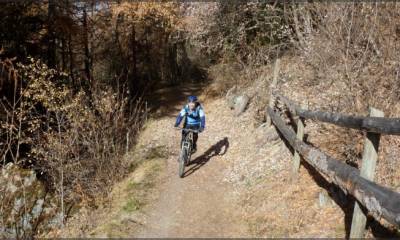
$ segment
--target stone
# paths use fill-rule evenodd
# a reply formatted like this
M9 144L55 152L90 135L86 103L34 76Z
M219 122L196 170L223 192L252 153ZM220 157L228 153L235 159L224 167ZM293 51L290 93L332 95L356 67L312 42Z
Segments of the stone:
M0 179L0 192L5 194L0 199L0 203L3 207L0 210L1 221L0 238L15 238L19 237L24 238L30 238L34 236L36 230L43 230L51 228L50 223L54 222L53 219L57 217L57 204L55 204L55 199L51 194L46 191L46 186L36 178L36 174L33 170L20 168L19 166L12 163L9 163L2 168ZM46 212L43 210L46 208L50 209Z
M319 207L323 208L328 206L331 205L332 205L332 200L329 195L327 191L325 190L321 190L318 195L318 201Z
M234 109L235 105L235 97L237 89L235 85L234 87L233 87L227 91L226 96L227 97L225 97L229 108L232 109Z
M265 134L265 136L266 140L270 142L278 140L280 137L275 127L274 126L270 126L270 128L269 126Z
M234 102L234 110L235 116L239 116L241 114L245 111L249 101L249 97L245 95L243 95L235 97Z
M235 86L233 87L227 91L225 98L227 102L228 107L234 111L235 116L238 116L245 111L247 106L250 99L246 94L238 94L237 87Z
M259 148L261 148L267 145L268 143L268 146L271 146L271 142L273 145L277 139L278 141L279 137L279 136L275 128L276 127L271 126L269 127L265 124L262 125L255 129L254 139L255 141L255 145Z

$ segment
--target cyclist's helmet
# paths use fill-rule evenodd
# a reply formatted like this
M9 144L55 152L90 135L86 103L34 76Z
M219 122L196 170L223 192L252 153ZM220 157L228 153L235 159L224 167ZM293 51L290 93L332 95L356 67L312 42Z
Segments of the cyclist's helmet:
M188 102L197 102L198 100L198 98L197 97L192 95L193 96L189 96L188 98Z

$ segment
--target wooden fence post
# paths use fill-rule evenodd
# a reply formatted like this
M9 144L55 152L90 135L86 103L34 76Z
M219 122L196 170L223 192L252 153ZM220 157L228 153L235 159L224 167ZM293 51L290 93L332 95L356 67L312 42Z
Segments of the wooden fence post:
M362 163L360 171L360 175L365 178L372 181L374 177L375 170L378 153L380 137L380 134L376 133L367 132L366 138L365 138L363 154ZM354 209L352 223L351 227L350 238L363 238L365 230L367 218L362 211L357 201L356 200ZM369 116L374 117L384 117L384 113L377 109L370 107L369 112Z
M298 173L300 166L300 158L301 158L299 154L296 150L294 150L293 165L292 169L292 173L294 178L297 178ZM302 141L304 136L304 119L300 117L298 117L297 122L297 128L296 133L297 131L296 138ZM303 104L302 107L303 109L307 109L308 108L307 105Z
M269 107L273 109L275 104L275 100L272 93L275 88L276 87L279 75L280 61L280 60L281 59L277 58L275 63L273 76L273 80L269 88L270 88L270 92ZM271 118L268 115L267 110L266 112L266 118L267 122L266 123L267 127L271 126L272 124Z

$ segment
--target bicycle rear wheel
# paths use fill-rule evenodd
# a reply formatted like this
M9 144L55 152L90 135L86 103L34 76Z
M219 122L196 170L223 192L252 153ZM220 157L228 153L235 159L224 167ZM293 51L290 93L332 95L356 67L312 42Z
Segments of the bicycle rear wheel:
M187 150L183 147L182 147L179 159L179 170L178 174L180 178L183 178L184 175L185 165L187 157Z

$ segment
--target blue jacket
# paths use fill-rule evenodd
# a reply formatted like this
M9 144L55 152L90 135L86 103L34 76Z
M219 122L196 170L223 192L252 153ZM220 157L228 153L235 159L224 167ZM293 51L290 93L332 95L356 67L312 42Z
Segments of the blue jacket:
M194 126L199 126L199 127L204 129L205 127L205 114L203 109L201 105L199 103L193 111L191 111L188 105L185 105L177 117L176 120L175 126L178 126L185 117L185 128L187 125Z

